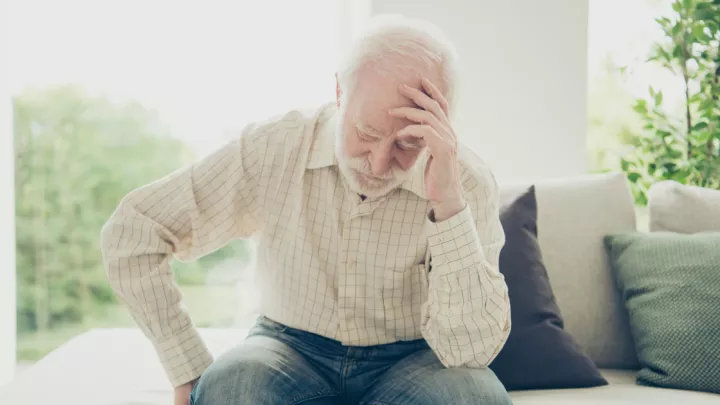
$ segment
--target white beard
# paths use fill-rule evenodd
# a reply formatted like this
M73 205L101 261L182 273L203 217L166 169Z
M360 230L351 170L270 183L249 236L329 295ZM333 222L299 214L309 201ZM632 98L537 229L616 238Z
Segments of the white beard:
M342 175L352 190L370 198L377 198L387 194L402 184L410 175L410 171L404 171L394 166L388 173L379 178L372 174L371 167L366 157L350 158L345 158L338 155L338 166Z

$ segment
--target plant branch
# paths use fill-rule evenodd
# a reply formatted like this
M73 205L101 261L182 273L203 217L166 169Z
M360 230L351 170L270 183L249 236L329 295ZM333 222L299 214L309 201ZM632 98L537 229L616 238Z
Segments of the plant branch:
M687 158L691 160L692 152L692 145L691 141L692 133L692 123L691 108L690 97L689 78L689 74L687 68L687 64L685 44L683 42L683 60L681 60L681 67L684 81L685 93L686 121L686 128Z

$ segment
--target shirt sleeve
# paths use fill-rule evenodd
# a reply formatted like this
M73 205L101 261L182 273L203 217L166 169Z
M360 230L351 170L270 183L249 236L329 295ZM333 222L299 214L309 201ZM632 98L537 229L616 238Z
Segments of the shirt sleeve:
M510 307L507 287L503 276L499 271L499 254L506 240L499 216L499 192L493 176L487 171L482 177L465 182L467 205L461 212L441 222L434 222L428 217L430 261L431 269L428 275L428 299L423 306L422 334L445 367L464 367L479 368L488 366L503 346L510 332Z
M241 136L194 164L182 169L146 186L136 189L125 196L102 230L101 242L104 265L111 285L120 301L128 307L136 323L152 343L171 383L175 387L199 377L212 362L212 357L182 303L182 297L170 264L173 255L182 260L193 260L226 245L232 239L249 236L257 230L261 216L257 179L263 157L262 148L255 148L247 137Z

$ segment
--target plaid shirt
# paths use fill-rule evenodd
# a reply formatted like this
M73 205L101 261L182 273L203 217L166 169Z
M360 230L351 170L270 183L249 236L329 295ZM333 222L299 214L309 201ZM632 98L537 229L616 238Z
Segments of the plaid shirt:
M214 361L181 301L181 294L170 263L174 255L183 260L197 259L237 238L253 238L257 243L257 274L261 313L275 321L337 340L347 345L365 346L424 338L446 367L486 367L503 347L510 330L510 308L506 283L498 268L499 253L506 239L499 219L499 196L495 178L481 160L461 145L460 151L461 180L467 204L463 211L442 222L432 222L424 189L424 165L417 165L409 180L385 197L363 199L346 186L335 163L335 105L329 104L313 111L294 111L264 122L248 125L237 138L200 161L128 194L101 231L103 256L110 283L147 337L152 341L173 387L198 377Z

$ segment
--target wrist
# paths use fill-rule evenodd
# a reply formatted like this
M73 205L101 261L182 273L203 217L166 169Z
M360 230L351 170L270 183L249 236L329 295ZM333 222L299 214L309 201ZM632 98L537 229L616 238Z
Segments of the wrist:
M456 215L465 209L466 203L462 198L458 199L455 199L442 202L441 203L431 204L431 219L435 222L440 222L448 219Z
M175 386L175 390L185 390L189 388L190 389L194 388L194 387L197 383L199 381L199 377L196 378L176 387Z

